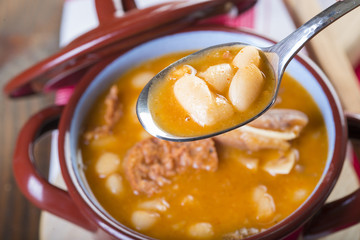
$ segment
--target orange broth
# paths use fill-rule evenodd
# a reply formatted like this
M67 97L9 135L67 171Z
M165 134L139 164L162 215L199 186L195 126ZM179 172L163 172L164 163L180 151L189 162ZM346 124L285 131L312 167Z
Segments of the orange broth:
M260 168L255 171L250 170L240 163L239 159L243 157L255 157L260 159L260 165L273 156L277 154L277 150L263 150L256 152L248 152L225 146L216 145L219 158L218 171L212 172L190 169L184 173L173 177L171 184L165 185L161 192L149 197L145 195L135 195L127 181L122 166L115 171L122 176L123 190L120 194L114 194L105 187L106 178L99 176L94 168L101 154L108 152L116 154L122 162L128 149L136 143L149 136L141 126L137 119L135 111L135 104L141 89L133 87L132 80L138 74L148 71L155 73L189 52L167 55L153 60L147 61L131 69L119 78L117 83L123 114L115 126L112 134L87 142L80 139L81 152L84 163L83 169L90 187L96 198L105 210L119 222L131 228L137 230L131 219L132 213L137 210L140 203L152 199L165 199L170 206L165 212L161 212L159 220L147 230L139 230L143 234L160 239L197 239L189 234L189 227L193 224L201 222L211 223L213 234L205 239L222 239L223 235L244 227L249 228L265 229L274 225L291 214L302 204L315 188L323 172L327 157L328 143L324 120L316 104L307 91L288 74L284 74L278 100L274 108L286 108L300 110L308 116L309 122L302 132L299 138L292 141L292 146L299 151L299 159L296 164L300 166L301 172L294 168L289 174L272 176ZM259 221L256 216L250 194L250 190L259 185L264 185L274 200L276 211L273 216L265 221ZM89 114L85 128L86 132L104 124L104 100L106 92L98 100ZM183 202L190 194L193 199L190 203ZM165 99L160 96L161 102Z

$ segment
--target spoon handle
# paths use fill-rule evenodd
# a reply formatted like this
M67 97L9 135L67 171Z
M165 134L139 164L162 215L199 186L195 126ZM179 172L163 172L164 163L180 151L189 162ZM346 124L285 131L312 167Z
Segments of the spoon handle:
M347 13L354 9L360 5L360 0L345 0L343 1L339 1L329 7L311 19L288 36L280 42L269 48L270 52L276 52L279 56L279 69L284 69L295 54L302 48L305 43L326 27Z

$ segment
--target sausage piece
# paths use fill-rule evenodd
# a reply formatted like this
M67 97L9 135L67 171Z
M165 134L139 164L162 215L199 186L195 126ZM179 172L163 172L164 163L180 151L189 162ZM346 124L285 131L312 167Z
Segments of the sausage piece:
M126 177L135 194L145 194L149 196L160 191L162 186L171 182L170 177L183 172L188 168L200 169L210 171L216 171L218 164L218 158L213 139L199 140L201 141L178 143L161 140L153 137L154 138L149 138L137 143L127 153L124 160L124 168Z

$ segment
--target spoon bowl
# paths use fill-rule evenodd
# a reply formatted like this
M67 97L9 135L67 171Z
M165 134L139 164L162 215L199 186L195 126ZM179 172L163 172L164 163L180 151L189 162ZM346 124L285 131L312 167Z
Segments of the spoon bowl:
M273 95L268 104L255 115L245 120L227 128L207 134L192 136L180 136L172 134L163 129L155 122L149 107L149 99L152 86L159 81L165 81L165 76L177 66L185 64L194 58L220 48L235 46L247 46L250 44L242 43L229 43L212 46L189 55L175 62L164 69L151 79L149 83L145 86L140 95L137 102L136 109L137 115L142 126L152 135L161 139L172 141L191 141L198 140L218 135L242 126L257 118L267 111L274 103L276 99L283 74L289 62L304 45L309 40L325 28L336 20L360 5L360 0L346 0L337 2L314 17L284 39L276 44L269 47L255 47L264 54L273 69L275 77L275 87Z

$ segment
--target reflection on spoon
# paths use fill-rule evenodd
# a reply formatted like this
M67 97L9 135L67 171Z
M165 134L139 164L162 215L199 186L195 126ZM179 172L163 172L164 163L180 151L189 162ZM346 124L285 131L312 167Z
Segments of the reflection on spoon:
M223 133L239 127L253 120L268 110L275 101L283 73L288 63L307 41L333 22L342 16L360 5L360 0L337 2L313 18L287 37L273 46L264 48L256 47L251 47L243 43L232 43L219 45L204 49L179 60L163 70L148 83L140 94L137 104L137 114L142 125L149 133L159 138L172 141L189 141L202 139ZM163 95L169 96L166 101L159 101Z

